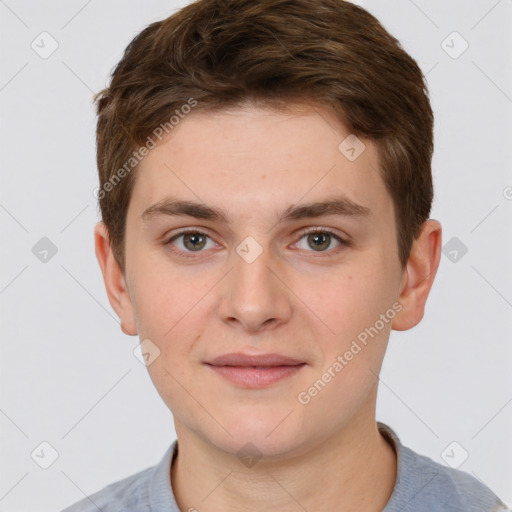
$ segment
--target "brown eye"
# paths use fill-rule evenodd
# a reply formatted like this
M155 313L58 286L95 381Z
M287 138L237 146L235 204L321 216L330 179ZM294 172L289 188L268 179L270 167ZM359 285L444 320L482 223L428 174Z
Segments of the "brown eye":
M186 248L192 251L196 251L200 250L205 247L206 241L206 236L199 233L188 233L183 235L183 243Z
M185 256L190 255L190 253L197 253L204 252L203 249L207 248L211 248L215 246L215 244L207 234L197 231L190 231L182 232L175 235L165 243L170 246L171 251L177 254ZM206 247L209 240L211 244L210 247Z
M301 234L299 242L297 244L300 248L310 252L324 253L330 254L336 252L336 249L340 249L340 246L348 246L349 243L333 232L327 229L317 229L315 230L305 231ZM306 244L301 247L300 243L302 239L306 239ZM333 240L337 243L332 249Z
M308 244L316 250L322 251L328 248L330 244L331 240L331 235L324 233L314 233L308 235Z

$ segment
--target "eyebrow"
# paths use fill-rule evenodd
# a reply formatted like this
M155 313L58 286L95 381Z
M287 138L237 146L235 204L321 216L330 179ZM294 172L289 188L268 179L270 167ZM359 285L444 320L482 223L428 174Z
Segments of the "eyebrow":
M278 216L277 222L280 223L285 221L305 219L306 218L314 218L327 215L337 215L349 217L369 217L372 213L370 208L356 203L346 197L341 196L318 202L313 202L298 206L292 204ZM222 208L208 206L204 204L196 202L179 200L175 198L168 197L147 208L141 215L142 220L146 222L156 216L164 215L169 216L187 216L205 220L218 221L229 225L229 216L226 210Z

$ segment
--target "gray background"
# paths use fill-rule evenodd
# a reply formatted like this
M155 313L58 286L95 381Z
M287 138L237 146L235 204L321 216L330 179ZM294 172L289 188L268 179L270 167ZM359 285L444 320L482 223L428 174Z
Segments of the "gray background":
M154 389L145 368L132 353L139 339L123 335L106 295L93 247L93 226L99 218L93 191L96 186L93 93L99 91L130 40L149 23L167 16L188 2L155 0L143 1L85 0L36 2L0 0L1 73L0 77L1 145L0 221L2 230L0 277L1 344L0 429L0 511L57 511L112 482L158 462L175 435L171 415ZM408 332L393 332L381 376L377 418L392 426L407 446L442 463L455 465L481 479L508 504L512 506L512 401L511 342L512 284L511 259L512 181L510 155L512 96L511 56L512 0L449 1L437 0L359 1L370 10L418 61L428 79L436 121L436 149L433 167L436 197L431 216L443 224L445 249L423 322ZM46 236L58 250L41 261L48 243ZM52 450L41 442L50 443L59 456L46 470L39 466L51 463ZM41 53L51 51L52 39L59 44L53 54L42 59Z

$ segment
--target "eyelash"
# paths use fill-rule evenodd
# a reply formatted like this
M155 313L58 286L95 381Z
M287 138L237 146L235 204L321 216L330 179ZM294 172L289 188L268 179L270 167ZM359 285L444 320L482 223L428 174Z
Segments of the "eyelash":
M322 257L327 258L335 256L337 252L345 247L350 247L351 243L347 240L342 238L333 231L328 228L316 228L312 229L305 229L300 231L298 239L299 241L305 236L312 233L319 234L328 234L337 240L340 244L337 248L330 250L317 252L318 257ZM188 234L195 234L205 236L211 239L207 234L196 229L187 229L174 235L163 244L167 246L173 247L173 241L181 236ZM196 258L192 251L184 252L170 247L170 251L182 257L189 258ZM317 251L306 251L315 253ZM204 251L198 251L199 254Z

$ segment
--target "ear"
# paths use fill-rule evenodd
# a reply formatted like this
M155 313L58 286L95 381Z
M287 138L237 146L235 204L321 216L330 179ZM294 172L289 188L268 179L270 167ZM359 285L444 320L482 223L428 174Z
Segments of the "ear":
M399 331L407 330L417 325L423 319L426 300L431 289L440 262L442 241L442 228L440 223L433 219L429 219L423 225L419 237L414 241L408 261L404 270L398 300L403 308L395 317L392 323L392 329Z
M95 251L102 273L109 301L121 321L121 329L125 334L133 336L137 334L131 299L127 288L124 274L115 258L110 245L108 234L105 224L101 221L96 224L94 232L95 244Z

